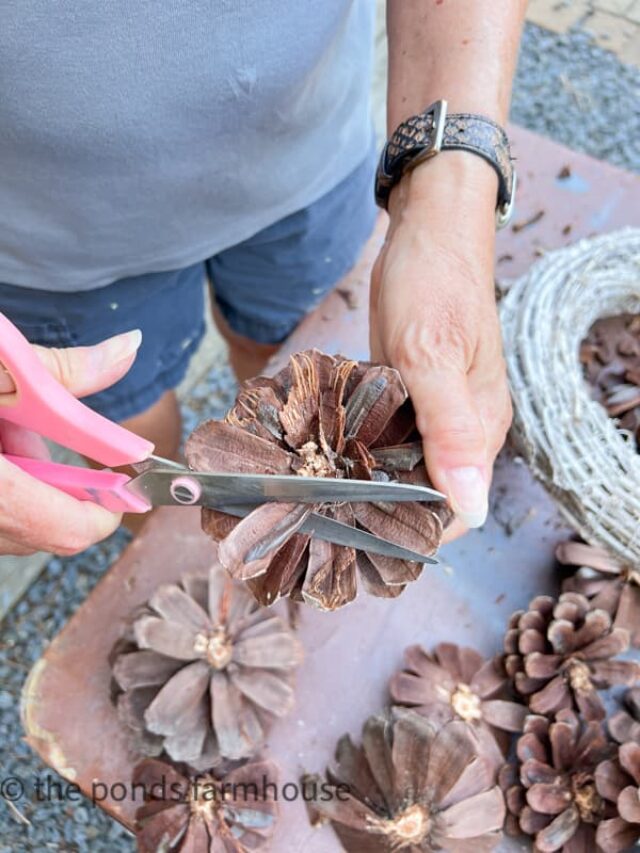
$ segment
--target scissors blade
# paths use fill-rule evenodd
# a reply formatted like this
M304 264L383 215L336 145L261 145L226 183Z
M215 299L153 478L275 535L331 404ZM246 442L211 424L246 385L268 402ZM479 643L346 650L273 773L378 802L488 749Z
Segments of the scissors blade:
M328 502L389 502L440 501L446 499L442 493L426 487L405 483L276 475L229 474L193 472L187 469L150 468L130 482L130 488L147 499L154 505L186 504L208 506L271 502L323 503ZM195 500L176 498L176 486L179 482L184 494L191 488Z
M173 460L151 454L143 460L139 462L133 463L129 466L139 475L147 471L159 469L162 470L169 470L183 474L188 473L189 469L184 465Z
M402 560L421 563L438 564L438 560L428 555L424 555L396 544L363 530L343 523L318 513L311 513L299 529L298 532L307 534L341 546L350 547L380 555ZM236 517L244 517L257 507L253 505L236 505L217 507L223 512Z

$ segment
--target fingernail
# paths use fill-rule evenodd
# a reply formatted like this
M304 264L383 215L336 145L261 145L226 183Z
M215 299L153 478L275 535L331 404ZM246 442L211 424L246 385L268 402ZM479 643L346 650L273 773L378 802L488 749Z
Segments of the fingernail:
M486 520L488 511L488 489L482 469L470 466L449 469L446 473L446 477L449 496L453 510L463 523L470 528L476 528L482 526Z
M142 332L138 329L119 335L107 341L108 355L109 360L115 363L122 361L132 356L140 347L142 340Z

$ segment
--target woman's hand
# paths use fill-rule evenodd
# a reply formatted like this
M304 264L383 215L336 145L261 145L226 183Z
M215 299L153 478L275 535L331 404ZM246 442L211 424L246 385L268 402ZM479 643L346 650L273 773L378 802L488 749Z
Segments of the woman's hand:
M10 376L0 366L0 555L26 555L40 550L65 555L77 553L108 536L117 528L121 517L89 502L81 502L31 477L3 458L2 453L38 458L48 458L47 448L39 436L2 420L1 394L11 394L15 389ZM127 372L133 363L141 338L140 331L133 331L110 339L93 347L55 350L34 347L53 376L79 398L111 386Z
M448 529L446 539L454 538L466 527L479 527L486 519L488 490L494 460L503 443L511 418L511 405L506 380L499 323L495 303L493 274L495 229L496 178L490 167L477 157L465 152L444 152L407 174L392 193L389 209L390 223L387 238L372 272L371 309L371 347L373 357L400 370L416 410L418 427L424 440L426 465L434 485L447 494L459 520Z

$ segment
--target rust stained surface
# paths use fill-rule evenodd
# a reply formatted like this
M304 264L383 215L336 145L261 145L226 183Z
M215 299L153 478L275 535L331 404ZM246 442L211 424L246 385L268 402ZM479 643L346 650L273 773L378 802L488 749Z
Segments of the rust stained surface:
M418 641L428 646L444 640L473 645L488 654L499 650L507 617L536 594L556 591L552 554L555 543L568 533L552 504L524 467L505 453L498 462L492 493L491 515L485 527L442 549L440 566L428 568L396 601L359 597L355 603L335 613L320 613L303 606L299 612L299 633L307 658L297 674L297 705L290 717L274 724L267 749L280 768L280 784L291 783L283 793L291 796L302 772L324 770L339 736L348 731L358 739L363 720L385 704L387 679L400 664L404 646ZM134 761L110 703L108 654L132 608L146 600L159 583L176 579L185 571L208 567L215 546L200 532L198 510L166 508L159 510L54 641L32 672L24 692L24 718L29 742L51 766L91 796L93 783L128 783ZM500 278L516 276L527 269L540 251L558 247L581 237L627 225L640 225L640 179L522 130L513 129L514 151L522 183L514 223L532 223L499 234L497 273ZM358 266L339 286L354 295L332 294L294 333L270 368L276 370L292 352L313 346L354 357L367 358L367 296L369 271L383 237L383 219ZM272 848L279 853L331 853L341 849L329 827L311 828L301 799L281 803L281 818ZM115 818L131 827L136 804L111 800L102 805Z

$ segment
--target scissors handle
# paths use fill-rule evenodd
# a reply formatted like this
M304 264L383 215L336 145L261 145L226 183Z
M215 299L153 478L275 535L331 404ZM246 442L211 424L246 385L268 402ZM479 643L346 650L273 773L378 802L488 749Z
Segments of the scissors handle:
M152 453L154 445L91 410L77 399L48 372L22 333L0 312L0 366L4 366L11 376L16 389L11 395L0 394L0 418L31 430L93 460L110 467L141 461Z
M130 491L127 486L131 479L125 475L109 471L100 471L6 454L3 458L35 478L79 500L96 503L112 512L147 513L152 507L146 500Z

